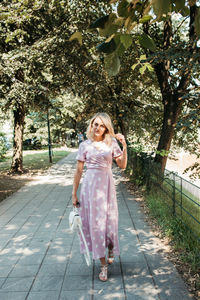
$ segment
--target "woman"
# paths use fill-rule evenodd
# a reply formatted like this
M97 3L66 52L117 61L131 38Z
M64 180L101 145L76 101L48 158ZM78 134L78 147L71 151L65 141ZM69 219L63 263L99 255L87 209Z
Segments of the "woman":
M82 185L80 193L80 215L82 220L83 230L89 250L93 255L93 259L100 259L101 263L101 271L98 278L103 281L107 281L107 271L108 267L106 261L106 248L108 248L108 256L107 260L108 264L114 263L114 255L119 255L118 228L118 211L115 188L111 169L113 157L120 168L125 169L127 164L127 154L125 137L121 134L114 134L114 132L110 117L105 113L97 113L90 121L87 132L87 140L80 144L77 159L77 166L74 178L72 197L73 205L78 206L77 192L83 170L84 164L86 161L87 169ZM122 142L123 150L120 149L116 139ZM83 242L81 240L81 254L85 251Z

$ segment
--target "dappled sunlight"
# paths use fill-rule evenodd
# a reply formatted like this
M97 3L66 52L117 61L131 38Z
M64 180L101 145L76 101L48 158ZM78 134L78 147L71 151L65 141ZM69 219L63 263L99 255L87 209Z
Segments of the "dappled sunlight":
M25 248L18 248L11 246L13 247L3 249L0 253L0 257L2 255L10 254L13 255L17 254L16 255L20 254L27 255L31 255L35 253L39 253L40 251L40 249L39 248L31 249L27 247Z
M139 281L133 279L136 279L136 276L132 275L128 276L126 274L124 277L127 291L128 290L137 290L138 288L142 290L143 292L147 293L151 293L152 289L154 292L155 288L151 275L147 275L144 277L143 278L143 283L141 280ZM140 277L141 279L141 276Z
M145 228L145 230L143 229L136 229L135 232L135 234L140 235L142 235L142 237L152 238L153 234L151 232L147 232Z
M60 211L60 209L54 208L52 209L50 210L52 211ZM58 216L61 218L63 216Z
M40 251L40 249L38 248L33 249L25 248L19 248L17 249L16 249L15 253L17 254L21 254L27 256L37 253L41 252Z
M5 226L5 230L9 230L7 231L11 230L9 231L13 230L17 230L18 229L18 225L12 224L7 225Z
M134 235L136 234L135 229L132 227L127 227L129 228L125 228L124 231L130 233Z
M52 224L50 223L46 223L44 227L44 228L48 228L52 227Z
M2 256L10 253L11 251L11 249L6 248L4 249L0 252L0 256Z
M12 238L12 239L15 243L20 242L26 239L27 239L28 236L26 235L20 235L20 236Z
M62 263L66 262L67 255L66 257L66 255L48 255L51 257L48 259L52 261L52 263Z
M104 295L104 299L117 299L121 300L122 296L123 298L123 293L121 292L113 292L115 293L112 292L110 293L106 293L108 294Z
M100 289L99 291L95 291L95 292L90 291L90 294L93 294L97 296L99 295L104 297L102 298L106 300L109 299L113 300L112 299L116 300L119 299L119 300L124 299L124 293L123 291L119 291L115 292L117 291L112 292L114 291L109 291L106 289Z
M131 253L133 250L133 244L126 243L128 244L124 245L121 245L120 248L122 253ZM137 253L139 251L141 252L141 250L139 250L139 245L140 246L139 242L137 243L136 244L135 242L134 247L138 247L137 249ZM136 253L136 250L133 251Z

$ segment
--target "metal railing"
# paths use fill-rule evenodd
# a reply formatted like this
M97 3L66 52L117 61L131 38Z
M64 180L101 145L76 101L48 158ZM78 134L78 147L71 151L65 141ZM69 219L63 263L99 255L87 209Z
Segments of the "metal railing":
M128 149L128 166L129 170L133 169L132 170L133 177L141 184L145 184L148 192L154 187L155 188L163 193L164 193L163 199L168 207L170 207L172 213L180 218L184 225L186 225L196 238L200 241L200 187L197 186L178 175L174 172L169 171L165 170L164 174L161 173L159 166L154 163L151 155L144 153L136 153Z

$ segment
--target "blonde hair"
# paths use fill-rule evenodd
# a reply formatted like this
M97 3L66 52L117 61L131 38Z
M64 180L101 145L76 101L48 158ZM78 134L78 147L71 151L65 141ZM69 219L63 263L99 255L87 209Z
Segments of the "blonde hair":
M112 137L113 139L115 135L114 130L111 119L107 113L101 112L103 113L98 113L93 116L90 120L89 125L87 129L87 133L86 134L87 138L93 141L94 141L94 139L92 131L92 126L94 121L98 116L106 127L106 130L104 134L103 139L106 144L111 145L112 141Z

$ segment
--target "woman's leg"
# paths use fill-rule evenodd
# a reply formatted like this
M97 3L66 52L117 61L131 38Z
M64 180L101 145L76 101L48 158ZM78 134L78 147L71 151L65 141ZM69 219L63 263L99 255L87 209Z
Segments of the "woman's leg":
M106 265L106 261L105 257L101 257L103 258L100 258L101 265Z
M100 258L101 266L101 271L99 275L99 279L102 281L107 281L107 276L108 266L107 266L105 257L101 257L103 258Z
M110 244L108 246L108 260L107 258L108 264L112 264L114 261L114 259L113 246L114 245Z

